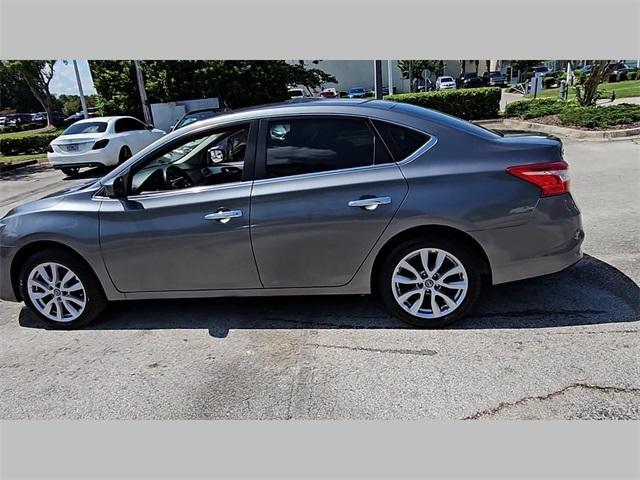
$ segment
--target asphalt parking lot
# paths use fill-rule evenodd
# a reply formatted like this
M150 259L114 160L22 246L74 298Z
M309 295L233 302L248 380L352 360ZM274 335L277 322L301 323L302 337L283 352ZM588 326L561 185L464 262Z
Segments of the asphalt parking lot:
M586 235L584 261L559 274L489 289L474 315L454 327L432 331L410 329L384 312L373 299L366 296L144 301L113 304L98 322L82 330L65 332L45 330L20 304L0 302L0 419L417 419L509 418L530 419L640 419L640 293L640 141L584 142L565 140L565 156L571 165L572 191L582 211ZM0 215L17 204L82 180L63 180L62 174L43 167L31 167L0 176ZM88 178L101 174L91 170L83 175Z

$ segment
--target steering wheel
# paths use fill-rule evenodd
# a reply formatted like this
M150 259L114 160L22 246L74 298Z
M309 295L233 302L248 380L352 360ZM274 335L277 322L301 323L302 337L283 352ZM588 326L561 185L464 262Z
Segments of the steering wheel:
M194 186L194 182L191 178L185 171L178 167L173 165L169 165L164 169L163 174L165 183L169 189L180 189L192 187Z

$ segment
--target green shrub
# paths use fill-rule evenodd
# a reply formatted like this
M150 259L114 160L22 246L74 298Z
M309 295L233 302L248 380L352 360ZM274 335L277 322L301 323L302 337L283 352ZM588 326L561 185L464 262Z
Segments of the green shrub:
M16 155L45 153L49 143L59 136L60 132L50 132L46 133L27 134L19 136L0 137L0 154L7 156L12 156Z
M576 126L588 128L602 128L633 123L640 121L640 105L624 104L604 106L594 106L584 107L570 106L561 111L559 115L560 122L564 125L571 126Z
M550 88L556 83L556 79L553 77L544 77L543 84L545 89L546 88Z
M618 75L616 74L609 74L607 82L608 81L610 83L617 82L618 80Z
M628 80L636 80L637 78L637 72L629 72L627 76L628 78Z
M506 105L505 112L505 116L510 117L517 117L523 119L529 119L549 115L558 114L562 109L566 107L566 103L560 100L553 98L538 98L540 99L520 100L512 102Z
M467 120L474 120L494 118L498 117L501 89L496 87L481 88L414 93L397 94L384 96L385 100L401 102L429 108Z

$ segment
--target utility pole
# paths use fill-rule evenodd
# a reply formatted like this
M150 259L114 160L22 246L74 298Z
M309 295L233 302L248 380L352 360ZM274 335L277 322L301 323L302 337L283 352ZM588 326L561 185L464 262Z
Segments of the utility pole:
M374 60L374 80L375 98L379 100L383 99L382 84L382 60Z
M413 81L412 83L413 77L413 61L411 60L409 60L409 75L410 89L410 93L413 93Z
M387 62L388 74L388 89L389 95L393 95L393 77L392 64L392 60L388 60Z
M74 58L73 62L79 93L84 118L87 119L88 117L88 111L85 97L83 91L81 80L77 63L77 62Z
M144 85L144 81L142 71L138 60L133 60L136 72L136 77L138 85L142 106L143 113L146 124L151 125L152 121L151 113L149 108L148 101Z

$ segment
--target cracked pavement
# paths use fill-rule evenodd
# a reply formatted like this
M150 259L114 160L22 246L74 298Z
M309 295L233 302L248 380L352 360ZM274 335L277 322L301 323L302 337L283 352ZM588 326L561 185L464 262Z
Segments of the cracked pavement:
M565 140L565 155L571 166L572 190L582 212L586 232L585 259L574 267L555 275L488 289L474 314L453 328L430 331L412 329L386 314L373 298L352 296L142 301L113 304L97 323L79 331L62 332L45 330L20 304L0 302L0 419L482 419L640 419L639 250L640 228L640 146L633 141L593 142ZM45 195L61 185L62 175L40 166L0 176L0 214L24 200Z

